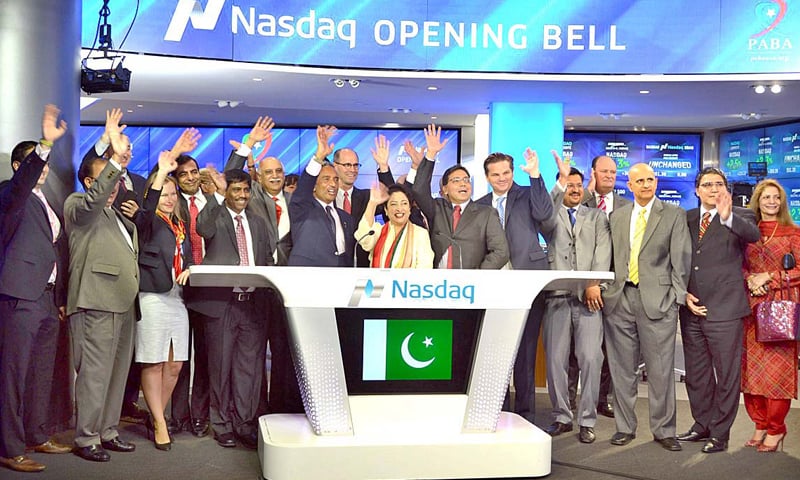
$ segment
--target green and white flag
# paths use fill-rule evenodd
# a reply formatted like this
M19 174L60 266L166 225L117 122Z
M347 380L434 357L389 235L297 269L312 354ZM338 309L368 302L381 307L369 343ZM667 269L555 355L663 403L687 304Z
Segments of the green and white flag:
M435 320L365 319L364 324L363 380L450 380L452 376L452 351L453 339L452 320Z

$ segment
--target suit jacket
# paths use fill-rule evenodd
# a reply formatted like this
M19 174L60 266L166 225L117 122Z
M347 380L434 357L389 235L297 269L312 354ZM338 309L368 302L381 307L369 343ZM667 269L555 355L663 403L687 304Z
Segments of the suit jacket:
M142 206L146 182L146 178L132 172L126 170L126 174L130 179L132 183L138 205ZM105 152L97 153L96 148L97 144L93 144L90 148L84 155L82 160L82 164L87 162L96 158L102 158ZM125 200L124 195L119 194L115 200L114 205L118 210L121 204Z
M509 249L512 269L519 269L545 270L549 269L548 258L541 246L539 234L544 233L547 228L546 223L552 216L554 211L552 202L543 180L540 176L537 180L532 178L530 187L522 187L514 182L507 193L507 198L505 204L505 235ZM475 201L476 203L492 207L492 192Z
M123 314L132 308L139 289L138 248L138 237L135 225L114 209L105 206L117 183L121 172L109 162L86 193L73 193L67 199L64 206L65 226L69 237L70 269L67 309L68 316L81 309L90 309ZM119 226L120 221L129 234L132 245L128 243Z
M139 258L140 278L140 291L147 292L163 293L171 290L174 284L172 273L174 252L176 247L176 237L172 230L163 219L156 215L156 211L161 191L150 188L144 199L144 204L136 216L135 221L138 230L140 254ZM181 248L184 269L188 269L192 263L191 239L187 229Z
M336 240L329 227L329 217L325 209L313 195L313 191L317 177L310 175L307 171L303 170L289 206L290 217L292 221L291 233L293 246L288 261L289 266L346 267L353 267L355 240L354 235L355 225L351 216L341 209L336 208L339 217L344 231L345 245L345 253L336 256Z
M287 265L290 252L292 247L291 230L290 224L290 232L280 238L279 237L276 203L272 198L268 191L258 182L253 182L251 198L249 205L253 212L265 219L272 238L277 239L277 265ZM246 163L247 157L239 155L234 151L232 151L225 166L225 170L234 169L243 169ZM291 200L291 193L283 193L287 206ZM291 216L287 207L286 211L282 211L281 215L287 215L290 220Z
M179 191L178 198L178 207L181 215L185 220L187 238L190 237L191 221L191 216L189 210L189 203ZM189 306L191 297L194 293L194 289L188 282L183 288L182 292L185 303ZM216 202L214 195L205 194L201 192L200 193L205 197L207 206L211 202ZM192 258L191 249L192 243L190 243L189 249L185 250L185 255Z
M197 217L197 231L205 240L206 252L201 265L240 265L240 255L238 250L234 222L226 206L219 204L215 198L206 205ZM231 287L195 287L187 306L200 313L210 317L219 318L224 314L225 309L233 294ZM252 240L254 258L249 259L252 266L268 266L275 265L271 254L274 248L275 240L270 236L265 220L248 209L246 214ZM255 291L261 309L266 307L265 289L260 288Z
M53 264L57 265L55 300L57 305L66 305L67 252L63 224L59 235L54 243L52 236L52 232L45 206L32 191L46 164L34 151L26 157L10 181L6 182L0 189L0 233L3 254L0 260L0 294L12 297L33 301L41 297L47 285L53 270ZM53 203L48 201L52 209Z
M684 210L655 198L647 223L639 254L639 288L645 312L650 319L661 319L676 304L684 305L691 259L691 243ZM628 274L630 254L630 231L633 203L615 209L609 217L613 247L613 267L615 275L614 283L610 285L604 296L604 313L609 314L613 312L621 296Z
M453 207L450 201L443 198L431 198L431 182L434 162L424 158L418 169L412 190L423 212L429 219L433 219L430 229L431 243L435 255L434 266L439 265L442 257L451 245L453 249L453 264L455 268L470 269L500 269L509 261L509 247L497 211L490 206L471 201L467 205L455 230L452 227L452 219Z
M362 217L366 209L369 200L370 194L369 190L361 189L353 187L351 199L351 214L354 224L358 223ZM362 248L359 244L355 244L356 266L359 267L370 267L369 253ZM375 214L383 214L382 209L377 209Z
M604 212L595 208L590 208L584 205L577 206L575 215L576 219L574 227L572 226L567 209L563 207L563 200L565 193L556 187L553 191L554 215L555 225L552 231L548 245L548 259L553 270L609 271L611 266L612 249L610 227ZM575 293L579 300L583 301L585 291L581 289Z
M742 268L746 244L758 241L760 237L760 232L755 220L755 215L750 209L733 207L732 225L730 229L721 224L719 215L715 215L704 235L703 239L699 241L700 207L687 211L687 219L691 242L691 267L688 287L688 291L698 298L700 304L708 308L706 320L711 321L739 320L751 313L742 273Z

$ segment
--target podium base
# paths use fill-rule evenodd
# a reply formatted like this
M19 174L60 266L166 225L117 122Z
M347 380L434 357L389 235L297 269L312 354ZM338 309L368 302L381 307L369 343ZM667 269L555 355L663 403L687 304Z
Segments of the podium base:
M259 443L258 452L264 478L268 480L305 480L432 479L534 477L545 476L551 472L551 437L516 414L501 412L496 433L421 432L411 435L406 432L398 432L389 425L384 428L371 428L366 432L337 436L316 436L304 414L275 414L263 416L259 419Z

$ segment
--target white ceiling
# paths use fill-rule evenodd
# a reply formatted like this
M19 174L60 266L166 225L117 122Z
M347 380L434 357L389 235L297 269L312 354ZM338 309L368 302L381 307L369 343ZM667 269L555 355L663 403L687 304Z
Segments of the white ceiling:
M103 123L106 109L116 106L128 110L124 120L131 124L225 125L250 125L257 116L267 114L274 118L280 127L331 124L341 127L376 127L392 123L415 127L434 121L444 126L464 127L473 125L476 114L487 113L491 102L554 102L563 104L566 128L602 130L631 130L636 129L694 131L749 127L760 124L794 120L800 117L800 74L715 76L586 76L499 74L458 74L434 72L359 71L275 66L140 55L130 55L123 65L133 71L130 92L94 95L102 100L82 110L81 119L83 123ZM779 83L784 86L782 94L755 94L750 87L757 83ZM336 88L332 78L360 79L360 86ZM232 100L242 102L237 108L217 107L218 100ZM601 113L622 114L618 120L601 118ZM758 113L761 119L742 120L743 114ZM393 109L410 109L410 113L391 113ZM106 64L89 64L94 68L109 68ZM427 90L430 85L438 87L436 91ZM649 94L639 94L640 90L650 90Z

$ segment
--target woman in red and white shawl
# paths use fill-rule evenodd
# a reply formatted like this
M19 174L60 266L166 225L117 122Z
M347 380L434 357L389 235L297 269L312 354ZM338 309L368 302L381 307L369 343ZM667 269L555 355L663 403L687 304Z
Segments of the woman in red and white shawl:
M429 235L427 230L414 224L409 221L412 203L412 195L403 184L396 184L389 187L380 184L371 188L369 201L354 236L364 250L370 252L370 267L375 268L433 268L434 254L431 247ZM374 221L377 207L384 203L385 217L389 220L382 226Z

